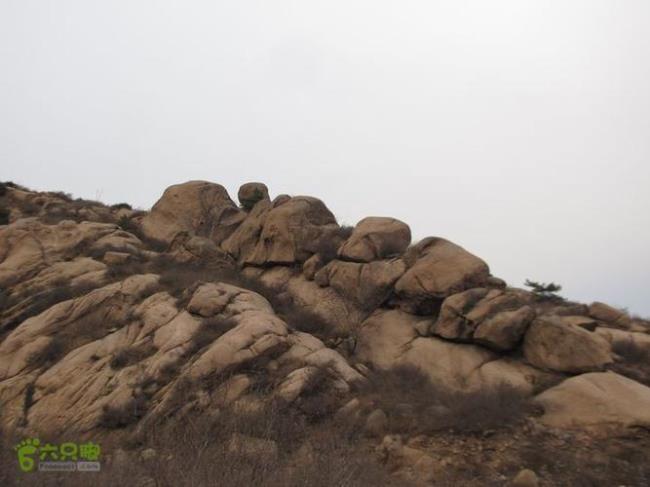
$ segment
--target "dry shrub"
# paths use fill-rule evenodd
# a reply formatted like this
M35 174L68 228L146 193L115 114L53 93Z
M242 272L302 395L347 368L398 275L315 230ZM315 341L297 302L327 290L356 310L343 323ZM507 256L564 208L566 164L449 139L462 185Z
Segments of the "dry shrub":
M319 368L315 374L311 375L308 381L300 395L295 402L294 406L302 413L310 424L322 422L331 417L341 406L341 398L331 386L329 378L330 374L328 370L324 368Z
M118 226L123 230L133 234L137 236L142 233L140 225L129 217L130 216L122 215L118 221Z
M63 279L53 283L51 288L38 290L32 289L27 293L9 297L5 296L4 306L0 298L0 310L10 310L6 321L0 322L0 331L5 332L12 330L26 320L41 313L62 302L82 297L97 289L97 284L89 282L83 282L76 284L71 284ZM111 273L110 268L105 280L100 286L125 278L128 274Z
M449 429L464 433L470 433L493 429L504 428L515 424L534 411L527 397L507 384L473 390L459 391L440 384L434 384L424 372L413 366L402 365L388 370L376 371L371 375L369 388L365 391L387 415L389 422L389 430L394 433L422 434Z
M116 210L124 209L131 210L133 209L131 205L127 203L118 203L110 206L111 209Z
M66 351L66 345L62 337L54 336L43 349L31 355L28 360L28 365L33 368L47 367L56 363L59 359L63 357Z
M146 236L141 226L135 219L125 216L121 216L117 223L122 229L134 235L140 239L148 250L152 250L158 252L166 252L169 248L169 243Z
M333 334L331 325L318 315L306 308L295 306L284 306L275 310L288 325L293 329L314 335L322 339L325 339Z
M195 353L213 342L236 325L236 321L230 318L225 318L220 315L204 319L199 327L192 337L191 340L191 345L188 352L190 355Z
M14 433L6 434L0 430L0 485L8 487L34 485L48 487L71 486L107 487L111 486L150 485L169 487L220 485L231 487L248 487L252 485L275 487L388 486L410 486L408 482L392 478L364 447L332 427L305 430L300 422L285 425L298 432L282 436L286 429L270 426L260 430L264 438L275 437L280 441L277 456L260 450L259 454L252 454L229 448L231 436L241 425L246 431L245 419L226 414L213 420L206 417L188 418L153 427L146 431L136 449L118 457L116 450L125 446L118 436L101 440L101 471L97 473L41 472L21 473L13 446L24 438ZM288 424L291 417L279 418L284 412L278 411L259 421L272 424L278 421ZM307 434L311 439L310 455L297 453ZM51 436L39 439L54 444L71 440L62 434L60 438ZM156 453L154 458L147 460L141 458L140 451L152 447ZM283 448L292 441L296 442L290 448Z
M104 309L99 308L91 311L87 314L72 322L57 332L43 349L34 353L29 359L29 365L34 368L49 366L55 363L70 351L86 344L104 337L115 327L120 327L131 320L131 313L117 308L111 308L108 312ZM115 311L115 315L110 314Z
M612 346L612 351L623 358L626 362L633 363L642 363L650 360L650 350L641 346L635 341L632 339L627 339L629 340L617 341Z
M206 282L229 282L238 278L238 272L231 263L221 259L199 259L189 262L180 262L168 255L161 255L148 261L148 271L161 275L160 282L172 295L177 297L181 296L185 290L196 287L198 284Z
M150 268L148 264L138 260L127 260L126 262L113 264L110 265L107 270L107 278L111 281L121 280L133 275L148 273Z
M535 471L543 479L549 479L548 485L580 487L619 486L641 486L650 485L650 437L649 433L632 432L630 438L613 435L609 437L601 437L586 444L579 441L570 440L559 446L557 440L547 433L538 433L515 443L515 451L508 453L518 466L523 465Z
M109 364L112 369L117 370L139 362L155 353L156 349L152 343L147 342L136 346L124 347L117 350L111 359Z
M354 227L344 225L338 228L335 232L322 235L314 244L310 250L319 256L322 263L324 265L337 258L338 250L343 243L350 237L354 229Z
M162 256L154 261L147 267L147 271L159 273L161 277L159 282L169 293L179 299L178 304L181 308L186 306L192 294L201 283L208 282L224 282L259 294L268 300L274 310L291 328L316 335L322 339L327 338L333 335L332 326L325 320L308 309L296 304L285 294L279 293L267 286L258 279L245 276L236 268L221 262L212 263L199 261L190 263L179 263Z
M8 225L9 223L10 210L6 208L2 207L0 207L0 225Z
M152 427L145 432L140 448L153 448L158 454L149 462L141 462L140 476L153 479L155 485L170 486L201 485L227 485L231 487L262 485L273 487L296 487L301 486L327 487L335 485L375 486L380 485L409 485L401 481L397 482L353 439L332 425L309 426L299 413L278 403L269 402L260 410L246 413L226 408L214 420L207 417L188 417ZM238 435L251 447L242 450L232 447L233 435ZM260 445L257 449L254 442Z
M148 407L148 402L146 397L142 394L135 394L125 405L119 407L115 406L104 406L101 417L99 422L99 426L108 429L119 429L124 428L137 422L146 414Z
M610 367L610 369L645 385L650 386L650 350L640 345L632 339L628 340L615 342L612 347L612 351L621 357L622 361L617 362Z

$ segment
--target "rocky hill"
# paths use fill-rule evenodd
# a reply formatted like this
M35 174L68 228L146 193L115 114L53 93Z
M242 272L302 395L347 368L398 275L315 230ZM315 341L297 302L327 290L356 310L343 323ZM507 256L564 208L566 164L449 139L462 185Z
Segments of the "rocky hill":
M441 237L429 237L413 244L408 224L389 217L367 217L352 227L342 227L324 203L314 197L281 195L271 199L265 184L250 183L240 187L237 205L221 185L197 180L169 187L149 212L134 210L127 204L109 206L59 193L34 192L12 183L0 184L0 425L3 431L0 485L294 485L650 485L650 323L602 303L581 304L513 287L493 275L483 259ZM101 442L104 461L101 474L21 472L12 446L25 437L51 442L70 440Z

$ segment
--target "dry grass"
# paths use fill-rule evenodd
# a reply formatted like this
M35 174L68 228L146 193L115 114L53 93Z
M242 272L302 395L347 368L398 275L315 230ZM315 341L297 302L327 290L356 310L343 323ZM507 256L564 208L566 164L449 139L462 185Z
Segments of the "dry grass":
M573 438L566 442L559 442L549 434L539 433L523 439L516 444L514 451L510 453L512 460L537 472L542 479L554 479L547 484L572 487L629 486L650 486L650 435L646 434L633 433L631 438L616 435L589 440L585 443Z
M0 455L0 485L25 485L25 480L32 480L39 485L92 485L96 487L107 485L140 485L145 481L157 486L225 485L234 487L254 485L277 486L385 486L410 485L402 481L393 480L355 431L327 421L314 422L298 408L270 399L258 390L263 401L262 409L224 408L215 416L196 414L182 416L171 414L160 417L154 422L141 422L142 427L136 431L131 427L146 414L149 397L142 393L134 394L133 400L121 408L105 408L101 422L109 436L102 436L102 472L98 474L82 474L34 473L25 476L18 471L15 458L7 447ZM182 407L193 396L192 385L180 389L178 407ZM143 460L139 453L152 447L156 453L154 458ZM312 394L317 394L323 381L314 379ZM243 439L243 450L233 443L234 437ZM54 443L58 443L56 438L41 438ZM117 455L118 448L129 452Z
M460 433L473 433L488 430L505 428L516 424L533 411L528 399L514 388L504 384L496 387L465 391L457 391L441 385L435 384L418 368L411 366L399 366L389 370L375 372L371 375L369 386L364 392L374 403L387 414L390 433L415 434L430 433L442 430L453 430Z

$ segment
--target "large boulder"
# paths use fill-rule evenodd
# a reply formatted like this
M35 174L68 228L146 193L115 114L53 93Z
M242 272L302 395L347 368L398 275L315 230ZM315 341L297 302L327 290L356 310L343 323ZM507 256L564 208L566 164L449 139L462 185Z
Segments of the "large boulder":
M500 312L480 323L473 335L474 342L499 351L508 351L513 349L518 345L525 333L529 325L536 316L535 310L529 306L524 306L516 310Z
M243 292L241 288L223 283L206 283L199 286L194 292L187 306L189 312L206 317L211 317L219 314L225 318L231 318L234 314L239 314L245 311L264 311L268 313L274 313L267 300L260 295L249 291Z
M254 206L247 215L245 219L233 232L230 236L221 243L221 248L230 255L236 259L242 264L249 262L254 254L267 216L274 206L272 202L263 200Z
M438 302L451 295L468 289L485 285L490 277L489 268L484 261L459 246L441 238L431 237L420 242L411 249L406 258L414 261L412 265L396 284L395 289L402 301L402 308L411 312L423 311L430 312L430 307L427 303Z
M390 294L394 284L405 271L406 267L403 261L399 259L377 261L366 264L362 263L339 261L333 261L318 271L315 275L315 281L321 286L330 286L340 294L352 299L361 307L365 309L373 309L382 304Z
M287 347L286 339L288 332L286 324L271 312L264 310L251 310L242 312L234 317L237 324L208 347L193 364L190 370L190 377L194 380L202 379L219 373L234 371L245 363L265 357L271 357L284 351Z
M300 196L256 205L239 229L223 244L223 248L238 259L241 264L262 266L275 265L285 265L304 262L315 252L314 247L316 242L338 229L335 217L320 200L310 197Z
M378 310L360 325L358 331L358 340L355 355L359 360L381 368L389 368L397 364L410 343L418 337L416 326L423 318L396 310Z
M143 232L150 238L170 243L178 233L185 231L201 236L210 238L218 244L232 233L246 216L230 198L225 188L221 185L204 181L191 181L168 187L161 197L142 221Z
M590 373L571 378L537 396L536 401L543 406L545 412L540 420L547 425L559 428L592 427L639 427L646 428L650 427L650 388L613 372Z
M396 219L384 217L369 217L359 221L352 234L339 250L339 257L344 260L360 262L369 262L400 255L406 250L411 241L411 232L408 225Z
M523 349L526 360L536 367L560 372L577 373L601 370L613 361L610 345L603 337L574 325L566 324L557 317L553 316L543 316L536 319L530 326L525 336Z
M258 182L244 183L239 189L238 194L238 199L242 207L246 210L251 210L258 202L263 200L268 201L269 197L268 189L265 184Z
M470 375L469 386L477 388L497 388L505 384L526 395L533 395L536 391L542 389L545 385L557 380L558 374L542 371L524 363L520 360L509 357L504 357L484 363Z
M627 331L606 327L598 327L595 331L596 333L604 338L611 344L613 348L619 350L629 348L633 350L650 354L650 335L645 333Z
M629 315L623 311L615 308L604 303L598 302L594 302L589 307L588 312L590 317L607 323L614 326L622 328L628 328L632 321Z
M472 345L453 343L431 337L418 337L416 329L422 318L396 310L376 312L359 327L356 355L358 359L375 367L386 369L402 365L416 367L426 374L434 383L453 389L465 389L469 384L479 387L483 384L480 378L473 379L473 375L483 365L498 358L495 354L485 349Z
M471 342L475 341L492 348L503 351L512 349L520 340L525 332L527 327L535 316L534 310L526 304L530 301L529 294L515 290L506 290L482 288L475 288L451 296L444 300L437 320L431 328L432 333L446 339Z

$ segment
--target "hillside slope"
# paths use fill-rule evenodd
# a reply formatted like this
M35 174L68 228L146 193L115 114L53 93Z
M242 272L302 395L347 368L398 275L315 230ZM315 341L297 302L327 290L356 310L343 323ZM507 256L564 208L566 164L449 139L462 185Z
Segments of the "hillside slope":
M650 483L650 324L602 303L580 304L521 290L492 275L486 261L440 236L412 243L408 224L389 217L366 217L353 228L341 226L323 202L313 197L280 195L272 199L263 183L250 183L240 188L237 205L221 185L195 180L168 188L150 212L74 199L63 193L37 193L7 182L0 189L0 283L0 424L8 443L28 437L101 441L107 463L92 484L123 485L355 485L508 485L519 473L518 485L643 485ZM89 479L47 472L20 474L6 445L0 484L79 485Z

